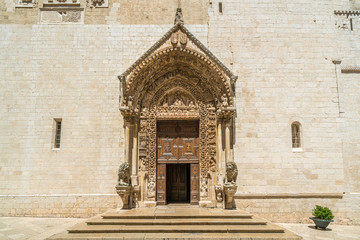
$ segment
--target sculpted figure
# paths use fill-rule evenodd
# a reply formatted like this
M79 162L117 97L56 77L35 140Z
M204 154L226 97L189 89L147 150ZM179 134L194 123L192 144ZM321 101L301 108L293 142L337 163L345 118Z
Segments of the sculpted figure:
M143 117L147 117L148 115L148 109L145 107L144 107L141 112L141 116Z
M174 24L176 24L180 22L180 23L184 23L183 19L182 10L181 8L177 8L176 16L175 17Z
M217 202L222 202L223 201L223 197L221 192L218 192L216 196Z
M150 198L155 196L155 192L156 188L155 179L154 177L150 177L148 185L148 197Z
M207 185L207 180L206 178L202 178L201 183L200 190L200 194L202 197L206 197L207 195L207 190L208 192Z
M133 103L131 102L133 102L133 98L134 97L130 96L128 98L128 107L131 108L132 108Z
M130 184L130 173L129 164L127 163L122 163L119 168L118 173L118 186L129 186Z
M233 162L228 162L226 165L226 171L227 183L230 183L235 184L236 182L236 180L238 173L237 165Z
M226 94L225 94L221 97L222 99L222 106L224 107L228 107L228 100Z

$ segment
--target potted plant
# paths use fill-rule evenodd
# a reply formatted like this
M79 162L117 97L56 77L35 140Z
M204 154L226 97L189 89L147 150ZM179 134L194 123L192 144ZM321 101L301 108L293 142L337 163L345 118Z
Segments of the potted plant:
M331 222L335 222L332 220L334 217L331 210L330 209L326 207L322 207L318 205L316 205L316 206L312 211L312 213L314 217L310 217L314 222L316 226L315 225L316 230L317 228L321 228L325 230L326 228L330 223Z

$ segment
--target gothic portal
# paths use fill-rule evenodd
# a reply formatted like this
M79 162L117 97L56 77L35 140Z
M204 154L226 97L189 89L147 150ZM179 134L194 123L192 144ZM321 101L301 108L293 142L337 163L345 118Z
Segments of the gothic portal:
M183 202L205 206L216 206L216 198L221 199L220 195L215 198L215 188L224 184L225 166L226 162L233 162L233 121L235 111L234 90L236 77L201 43L185 28L182 22L178 21L174 26L124 73L120 76L122 92L120 110L124 118L126 140L125 149L125 161L129 163L131 171L131 185L139 191L137 200L140 206L153 206L157 204L166 204L170 202Z

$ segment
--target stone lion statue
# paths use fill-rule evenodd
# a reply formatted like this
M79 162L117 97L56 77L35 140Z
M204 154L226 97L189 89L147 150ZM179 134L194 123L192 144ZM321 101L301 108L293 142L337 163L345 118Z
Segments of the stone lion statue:
M227 183L230 183L235 184L236 182L237 177L238 173L237 165L233 162L228 162L226 165L226 173Z
M130 184L130 171L129 164L127 163L122 163L119 168L118 173L118 185L121 186L129 186Z

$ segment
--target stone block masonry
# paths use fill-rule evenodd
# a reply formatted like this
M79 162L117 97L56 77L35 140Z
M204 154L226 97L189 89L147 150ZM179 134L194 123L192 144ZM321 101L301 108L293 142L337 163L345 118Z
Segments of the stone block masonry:
M315 204L323 204L333 209L339 223L359 223L360 215L359 185L360 158L359 73L355 71L340 71L344 69L356 69L360 66L359 1L315 1L305 0L300 3L288 1L228 0L198 1L180 1L186 27L220 59L238 78L235 89L237 113L233 131L234 157L239 169L238 194L336 194L343 198L305 198L237 199L237 206L275 221L304 222ZM123 160L124 139L123 120L119 110L120 83L117 77L172 27L178 1L145 1L109 0L107 7L90 7L85 0L79 1L83 16L79 23L63 23L41 22L40 10L45 2L40 0L30 8L18 8L13 0L0 1L0 161L0 214L4 216L56 216L88 217L119 206L120 200L115 191L118 167ZM294 121L301 123L301 149L293 149L291 143L291 125ZM62 118L61 149L53 149L54 119ZM346 13L335 14L338 9ZM218 10L221 1L222 13Z

